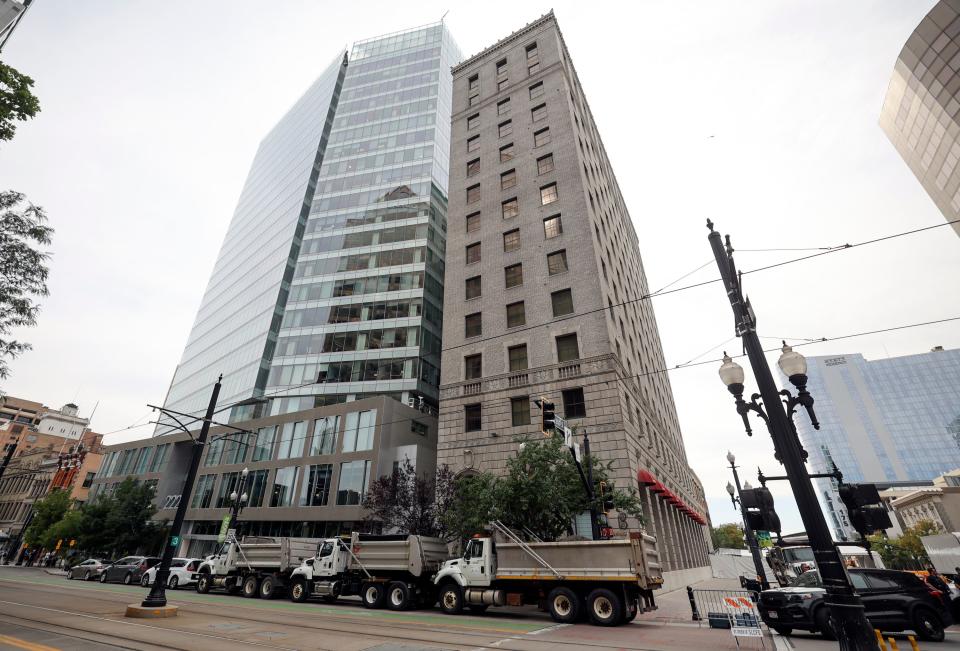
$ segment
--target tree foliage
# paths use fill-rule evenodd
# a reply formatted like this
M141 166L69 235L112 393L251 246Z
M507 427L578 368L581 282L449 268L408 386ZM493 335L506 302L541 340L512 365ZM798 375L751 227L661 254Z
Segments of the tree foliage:
M35 545L52 546L47 543L49 530L63 518L70 508L71 500L69 492L60 490L55 490L46 496L36 501L33 507L33 517L23 536L24 542L31 546Z
M34 298L48 295L47 285L49 253L37 248L51 244L53 229L46 224L47 219L43 209L26 201L23 194L13 191L0 192L0 380L10 375L7 361L30 349L30 344L12 339L12 331L16 328L35 325L39 307Z
M440 510L445 503L444 495L448 494L452 473L447 466L442 466L434 477L425 477L417 473L410 459L406 458L391 474L382 476L372 482L364 498L364 504L367 510L365 520L369 525L381 527L385 530L420 535L446 537L446 532L440 517Z
M715 548L745 549L746 547L744 532L742 526L737 523L724 523L710 529L711 539Z
M39 101L33 94L31 90L34 83L33 79L21 73L12 67L0 62L0 141L8 141L12 139L16 130L16 121L21 121L34 117L40 110Z
M874 534L868 537L872 549L880 555L886 567L891 569L912 570L923 569L929 565L930 561L920 537L942 533L942 528L931 520L922 520L913 526L905 529L899 538L889 538L883 533Z

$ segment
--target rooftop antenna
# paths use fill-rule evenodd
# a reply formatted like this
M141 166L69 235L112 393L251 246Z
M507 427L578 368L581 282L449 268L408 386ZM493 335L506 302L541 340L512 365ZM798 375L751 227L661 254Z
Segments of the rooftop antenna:
M441 17L440 23L443 24L444 22L445 16L450 12L447 9Z

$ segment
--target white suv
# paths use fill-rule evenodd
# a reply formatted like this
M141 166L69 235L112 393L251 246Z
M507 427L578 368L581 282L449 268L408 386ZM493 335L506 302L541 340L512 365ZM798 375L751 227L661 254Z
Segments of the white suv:
M167 584L167 588L174 589L179 587L191 585L195 583L195 579L192 578L203 559L179 558L174 558L171 562L170 572ZM141 585L145 587L149 586L154 582L159 566L159 564L146 571L141 580Z

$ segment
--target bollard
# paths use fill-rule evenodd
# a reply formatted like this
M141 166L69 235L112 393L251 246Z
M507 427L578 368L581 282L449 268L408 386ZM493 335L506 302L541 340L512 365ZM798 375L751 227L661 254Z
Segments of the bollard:
M700 621L701 619L697 607L692 587L687 586L687 591L690 604L692 612L692 621Z
M879 647L881 651L888 651L886 644L881 632L878 629L874 629L875 634Z
M907 638L911 646L912 650L913 651L920 651L920 649L918 645L914 636L908 634Z
M888 641L890 645L890 650L893 651L899 651L898 646L895 639L892 637L888 637Z

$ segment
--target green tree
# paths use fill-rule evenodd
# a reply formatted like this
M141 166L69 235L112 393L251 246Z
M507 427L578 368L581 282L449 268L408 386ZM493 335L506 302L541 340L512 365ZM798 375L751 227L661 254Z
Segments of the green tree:
M41 541L42 545L52 550L56 545L57 541L63 541L61 551L68 547L70 540L77 539L80 531L80 526L83 520L83 512L79 510L71 510L66 512L60 520L52 525L46 532Z
M931 520L922 520L913 526L905 529L900 537L891 539L881 532L867 537L872 549L878 553L883 561L885 566L891 569L912 570L922 569L928 566L930 562L920 537L942 533L942 528Z
M33 517L23 536L24 540L28 545L33 546L38 544L50 548L48 531L61 520L70 508L72 501L68 492L59 490L55 490L46 496L36 501L33 506Z
M372 482L364 497L363 503L367 511L365 522L371 526L403 533L446 537L447 533L437 505L445 503L445 496L450 490L452 474L447 466L441 466L433 478L425 477L419 474L409 459L405 458L391 474L382 476Z
M33 94L31 90L34 80L9 66L0 62L0 141L8 141L12 139L15 133L16 127L15 121L21 121L34 117L40 110L39 101Z
M725 523L711 528L710 533L714 548L746 549L744 532L742 526L737 523Z
M52 240L53 229L46 224L47 219L43 209L26 202L23 194L12 191L0 192L0 285L0 380L9 376L9 367L6 359L12 359L30 348L30 344L16 340L11 337L13 329L35 325L39 307L34 298L48 295L47 281L49 253L39 250L39 246L49 245Z
M142 551L155 551L146 549L147 545L156 538L156 528L161 525L151 520L157 509L154 504L155 490L152 486L137 481L132 477L128 477L118 485L110 497L112 503L103 526L110 533L113 544L112 549L114 553L127 554Z
M491 473L485 472L477 474L468 474L452 480L449 485L448 498L440 510L440 517L449 540L461 541L487 528L495 512L497 477Z

